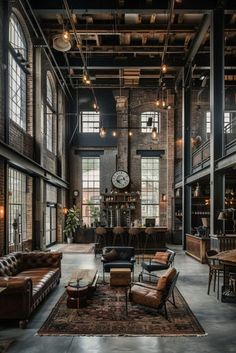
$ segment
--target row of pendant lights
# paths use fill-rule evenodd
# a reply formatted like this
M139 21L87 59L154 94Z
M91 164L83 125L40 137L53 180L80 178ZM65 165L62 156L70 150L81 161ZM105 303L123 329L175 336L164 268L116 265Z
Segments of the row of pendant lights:
M157 140L158 138L158 134L157 129L158 128L154 127L153 126L151 134L152 140ZM107 134L107 129L103 127L102 126L99 130L99 134L101 138L105 138ZM112 131L112 136L115 137L117 137L117 131L115 130ZM128 130L128 136L131 137L133 136L133 132L130 130Z

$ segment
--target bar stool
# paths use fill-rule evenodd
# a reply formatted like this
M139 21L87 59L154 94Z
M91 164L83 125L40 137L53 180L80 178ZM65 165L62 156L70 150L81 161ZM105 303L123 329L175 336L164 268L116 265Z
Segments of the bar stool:
M216 279L217 281L217 299L219 299L219 281L220 277L223 278L224 274L224 267L217 259L211 258L210 257L218 254L218 252L214 250L210 250L206 252L206 257L209 268L208 288L207 292L208 296L210 293L210 289L212 278L214 282L213 287L214 292L215 292L216 286Z
M147 247L148 243L150 244L154 244L153 243L155 239L156 232L157 232L155 228L151 227L147 227L145 230L145 237L144 252L145 254Z
M107 232L105 228L101 227L97 227L95 231L96 238L95 241L95 256L102 248L102 247L106 245L106 236Z
M128 246L134 246L135 248L135 250L140 250L140 237L141 233L139 228L129 228L128 234L129 234Z
M124 236L125 230L124 228L120 226L117 226L113 228L113 246L117 245L117 244L116 244L118 240L120 240L120 244L118 244L119 245L124 246Z

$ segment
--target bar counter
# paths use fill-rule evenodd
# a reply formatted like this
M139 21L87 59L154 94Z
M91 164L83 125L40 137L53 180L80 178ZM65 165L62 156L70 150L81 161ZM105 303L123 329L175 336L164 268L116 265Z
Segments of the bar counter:
M152 235L147 236L145 231L149 227L121 227L125 229L124 238L124 244L118 241L115 245L127 245L134 246L137 253L145 253L143 252L152 253L158 249L162 249L166 247L166 234L168 230L166 227L151 227L154 231ZM106 235L105 246L109 246L113 244L113 236L114 238L113 229L116 227L105 227L107 233ZM128 233L131 228L138 231L138 236L132 236Z

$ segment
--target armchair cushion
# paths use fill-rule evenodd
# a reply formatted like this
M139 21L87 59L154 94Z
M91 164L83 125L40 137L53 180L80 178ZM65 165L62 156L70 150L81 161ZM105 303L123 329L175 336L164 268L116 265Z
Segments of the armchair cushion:
M173 280L176 275L177 272L175 268L169 268L159 279L157 283L157 289L160 291L165 291L168 286L169 283Z
M168 263L170 255L171 255L170 252L156 252L153 258L152 259L153 262L157 262L165 265L166 264Z

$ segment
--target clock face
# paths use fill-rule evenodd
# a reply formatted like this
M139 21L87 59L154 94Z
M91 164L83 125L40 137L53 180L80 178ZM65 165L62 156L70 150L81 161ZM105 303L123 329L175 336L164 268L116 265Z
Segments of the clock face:
M120 170L116 172L115 172L112 177L112 182L113 186L119 189L122 189L128 186L130 181L130 178L127 172Z

